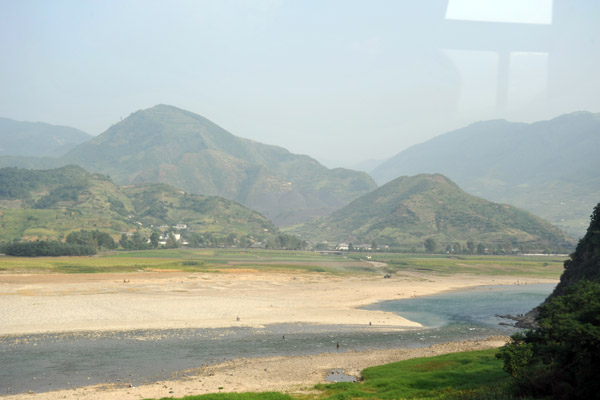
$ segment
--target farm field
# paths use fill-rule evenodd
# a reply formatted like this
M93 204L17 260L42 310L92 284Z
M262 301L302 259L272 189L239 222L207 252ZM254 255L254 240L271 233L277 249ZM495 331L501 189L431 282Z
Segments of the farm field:
M172 272L220 272L228 270L250 269L265 272L301 271L334 274L368 274L377 275L382 273L397 274L413 272L446 276L460 274L536 277L540 278L557 279L562 272L565 256L495 256L465 255L455 256L395 253L358 253L352 252L345 255L326 255L314 252L302 251L209 249L172 249L170 250L157 250L108 252L92 257L54 257L24 258L0 256L0 273L99 273Z

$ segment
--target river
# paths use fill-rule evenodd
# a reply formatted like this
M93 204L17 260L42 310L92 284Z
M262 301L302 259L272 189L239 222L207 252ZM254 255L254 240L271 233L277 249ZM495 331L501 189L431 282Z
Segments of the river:
M377 303L367 308L393 312L423 324L424 328L398 332L366 326L322 326L295 324L274 325L263 328L148 330L121 332L109 332L45 334L0 337L0 393L41 392L100 383L128 382L136 385L156 380L178 377L178 371L232 358L311 354L340 351L403 347L422 347L444 342L479 338L501 334L506 335L515 332L515 328L500 325L496 314L522 314L541 303L553 289L554 285L539 285L491 286L402 300Z

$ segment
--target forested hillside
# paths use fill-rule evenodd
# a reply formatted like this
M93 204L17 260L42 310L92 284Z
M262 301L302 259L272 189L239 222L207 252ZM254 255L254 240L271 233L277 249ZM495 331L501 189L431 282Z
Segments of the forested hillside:
M69 166L51 170L36 171L13 168L0 168L0 241L45 239L62 240L72 232L83 230L108 232L117 242L123 234L129 237L149 238L153 232L167 233L176 231L195 245L218 245L222 241L227 241L228 245L233 245L241 240L246 245L265 242L272 239L278 232L271 222L256 212L221 197L190 194L165 184L146 184L121 187L115 184L106 176L99 174L91 174L76 166Z
M301 222L327 214L376 187L372 178L365 173L338 168L330 170L308 156L293 154L280 147L268 145L237 137L199 115L170 106L160 105L148 109L137 111L92 140L77 147L62 158L60 162L80 165L88 170L109 175L119 184L151 182L167 183L191 193L222 196L259 211L279 225Z
M495 203L470 195L462 190L448 178L440 174L423 174L411 177L400 177L355 200L345 207L328 216L299 228L300 233L315 240L375 244L410 250L422 249L426 242L435 244L429 251L447 249L451 252L468 248L471 253L482 246L485 252L511 253L516 249L520 251L535 251L552 250L566 251L572 247L574 241L557 228L545 221L523 210L508 205Z
M413 146L401 152L374 170L372 174L378 183L382 184L400 176L424 173L443 173L469 193L492 201L510 204L527 210L547 220L575 237L583 237L589 221L589 213L600 197L600 158L597 153L600 148L600 115L587 112L578 112L531 124L510 122L502 120L479 122L464 128L441 135L424 143Z

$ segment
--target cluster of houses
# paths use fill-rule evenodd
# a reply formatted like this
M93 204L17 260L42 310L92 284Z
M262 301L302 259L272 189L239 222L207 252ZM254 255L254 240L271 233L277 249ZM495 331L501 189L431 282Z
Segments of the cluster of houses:
M158 243L161 247L166 245L170 235L172 235L175 241L180 243L184 245L188 245L189 243L181 238L181 234L177 233L175 233L165 232L159 236L159 240Z
M388 245L377 245L374 249L372 244L358 244L354 245L350 243L340 243L335 246L335 251L348 251L352 250L357 251L369 251L386 250L390 249Z
M159 240L158 245L162 246L166 245L170 235L172 235L175 241L181 244L185 245L190 244L186 241L182 240L181 233L169 232L170 228L179 231L188 229L187 224L180 223L175 225L161 225L156 227L156 229L162 230L164 232L159 236ZM126 236L131 236L134 234L131 232L123 232ZM144 225L139 221L134 222L142 227ZM150 228L155 228L154 226L150 224ZM147 242L150 243L150 239L147 239ZM129 216L130 219L133 216Z
M369 244L359 244L355 245L347 243L339 243L336 247L335 249L339 251L349 251L350 249L354 250L358 250L371 251L373 247Z

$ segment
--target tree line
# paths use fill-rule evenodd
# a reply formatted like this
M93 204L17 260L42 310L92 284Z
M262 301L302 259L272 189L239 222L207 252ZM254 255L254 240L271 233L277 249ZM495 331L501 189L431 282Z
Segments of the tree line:
M72 244L54 240L53 241L39 240L38 241L28 242L18 242L6 243L0 246L1 251L6 255L22 257L39 257L70 256L84 256L93 255L97 253L95 246Z

